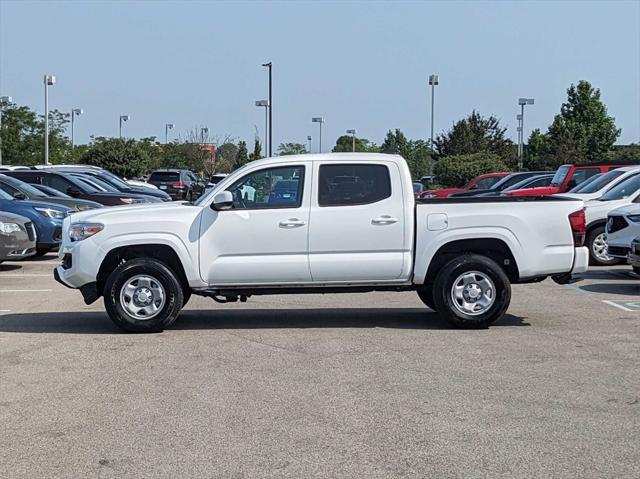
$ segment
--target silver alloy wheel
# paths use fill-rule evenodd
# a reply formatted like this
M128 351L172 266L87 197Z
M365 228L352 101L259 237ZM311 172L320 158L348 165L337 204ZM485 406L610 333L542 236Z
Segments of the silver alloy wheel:
M165 304L166 300L166 296L164 288L160 282L152 276L148 275L136 275L129 279L122 287L120 293L120 303L125 312L131 317L138 320L147 320L153 318L161 311Z
M486 274L476 271L470 271L462 274L454 281L451 290L451 297L454 307L463 314L474 316L480 315L488 311L495 302L495 298L496 292L494 283Z
M608 248L607 244L605 240L605 233L602 233L594 238L592 245L592 250L593 254L599 261L606 262L613 260L613 258L608 255Z

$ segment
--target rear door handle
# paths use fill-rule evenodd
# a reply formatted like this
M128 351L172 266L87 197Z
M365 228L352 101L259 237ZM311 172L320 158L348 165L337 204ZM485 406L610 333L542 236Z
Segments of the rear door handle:
M382 216L375 218L371 219L371 223L375 225L384 225L397 223L399 221L398 218L392 217L388 215L382 215Z
M297 218L291 218L286 220L280 221L279 226L283 228L292 228L304 226L307 223Z

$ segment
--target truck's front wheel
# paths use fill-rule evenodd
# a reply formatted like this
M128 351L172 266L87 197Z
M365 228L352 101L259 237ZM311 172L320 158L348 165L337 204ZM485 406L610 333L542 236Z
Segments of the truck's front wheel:
M160 261L150 258L136 258L119 265L109 276L106 282L104 292L104 301L107 312L114 323L127 332L144 333L161 331L172 324L177 317L183 305L183 292L181 284L172 270Z
M472 254L467 254L454 259L445 265L438 274L434 283L433 298L436 311L455 327L464 328L485 328L504 315L510 303L511 291L509 280L501 267L488 257Z

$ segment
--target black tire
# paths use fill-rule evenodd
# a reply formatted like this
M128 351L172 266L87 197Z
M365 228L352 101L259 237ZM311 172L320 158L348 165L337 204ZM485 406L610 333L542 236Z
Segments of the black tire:
M186 305L190 299L192 294L190 288L189 290L187 286L186 288L183 288L183 298L182 307L186 306Z
M106 282L103 294L105 307L110 318L116 325L127 332L138 333L146 333L159 332L168 327L176 320L184 302L183 288L175 274L167 265L155 259L149 258L137 258L121 264L110 274ZM128 313L121 303L120 298L122 288L128 280L137 275L149 275L161 285L165 293L165 303L156 315L148 319L138 319Z
M586 245L589 249L590 265L597 266L610 266L615 265L620 263L619 259L613 258L609 260L603 260L602 258L598 258L595 251L596 247L594 244L596 239L605 232L605 226L598 226L589 231L586 238Z
M49 248L37 248L34 257L41 257L47 254L51 251Z
M426 286L421 288L417 289L417 293L422 302L430 309L434 311L436 310L433 298L433 286Z
M445 265L437 274L433 289L433 298L436 311L454 327L459 328L479 329L488 327L492 323L502 317L510 304L511 294L511 288L509 280L505 273L499 265L488 257L472 254L467 254L454 259ZM464 273L477 272L490 279L494 286L493 297L493 302L486 311L480 314L467 314L459 309L454 302L452 291L455 283Z

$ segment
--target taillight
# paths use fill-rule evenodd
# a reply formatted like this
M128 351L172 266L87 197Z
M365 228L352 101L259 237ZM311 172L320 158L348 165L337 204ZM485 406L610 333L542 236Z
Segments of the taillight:
M573 235L574 241L574 245L577 247L583 246L585 241L586 231L586 220L584 208L569 215L569 220L571 227Z
M175 188L182 189L186 187L186 184L182 182L173 182L172 181L171 186Z

